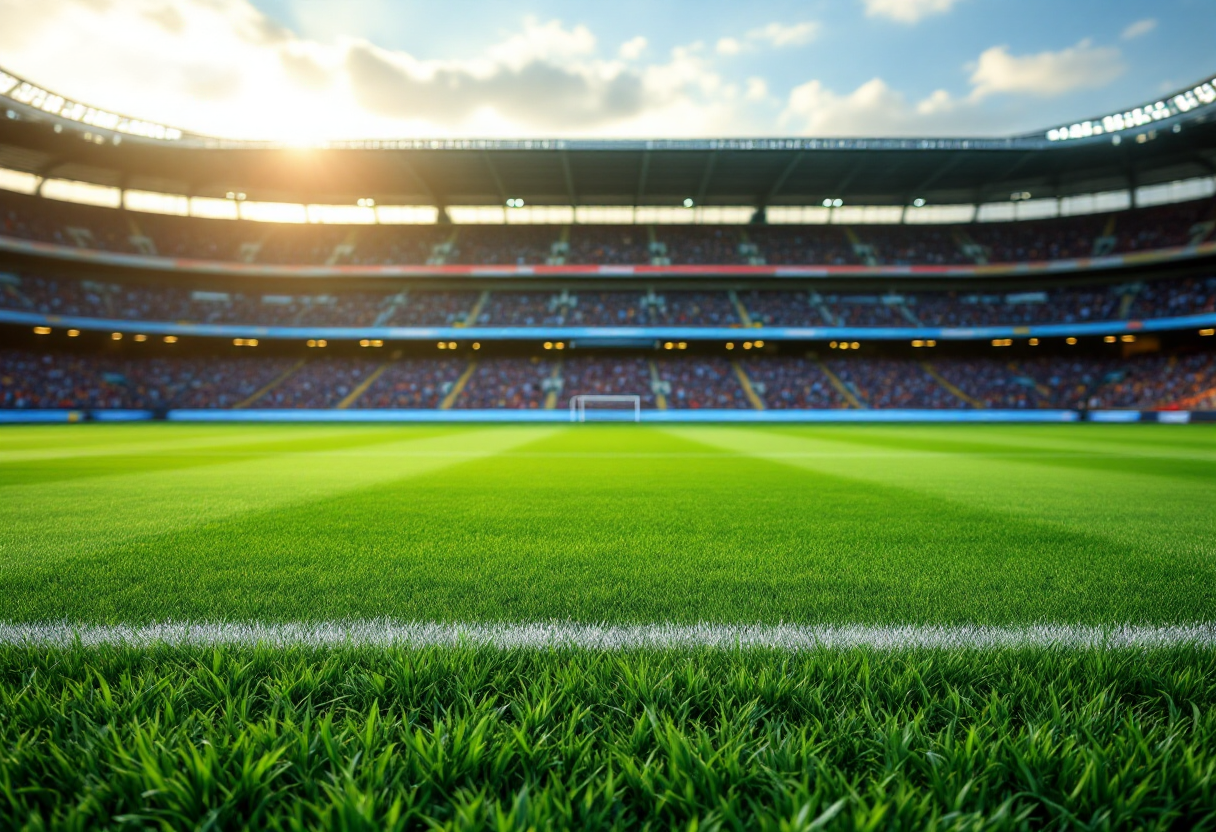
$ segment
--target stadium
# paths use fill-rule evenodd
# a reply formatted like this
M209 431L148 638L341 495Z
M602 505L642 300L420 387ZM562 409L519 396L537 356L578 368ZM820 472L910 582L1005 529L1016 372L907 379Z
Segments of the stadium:
M1216 77L1078 121L992 138L407 138L295 142L222 137L100 108L0 68L0 649L0 826L7 828L651 828L804 829L1205 828L1216 823L1216 310Z

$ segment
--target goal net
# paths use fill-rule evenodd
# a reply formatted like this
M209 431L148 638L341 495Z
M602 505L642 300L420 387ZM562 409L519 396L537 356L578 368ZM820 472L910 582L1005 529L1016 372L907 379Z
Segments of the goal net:
M598 421L625 421L640 422L641 404L641 397L637 395L587 395L574 395L570 400L570 421L575 422Z

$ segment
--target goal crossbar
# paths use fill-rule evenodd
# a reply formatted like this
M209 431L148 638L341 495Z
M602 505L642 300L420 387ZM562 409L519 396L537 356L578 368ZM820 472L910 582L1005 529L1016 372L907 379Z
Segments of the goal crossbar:
M633 404L633 421L640 422L641 404L641 397L637 395L612 395L583 394L570 397L570 422L586 422L586 407L588 403L623 404Z

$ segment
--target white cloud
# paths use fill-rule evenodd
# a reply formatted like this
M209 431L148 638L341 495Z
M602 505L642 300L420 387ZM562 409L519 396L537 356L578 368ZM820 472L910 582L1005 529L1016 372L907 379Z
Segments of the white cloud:
M776 48L780 48L805 45L815 38L820 30L820 25L816 22L807 21L791 24L771 23L761 28L749 32L748 37L753 40L766 42Z
M618 51L619 57L625 60L637 60L646 49L648 45L648 40L643 36L637 36L622 44Z
M867 15L871 17L881 17L904 23L913 24L926 17L947 12L960 0L863 0Z
M1087 38L1074 46L1056 52L1046 51L1030 55L1016 56L1010 54L1007 46L995 46L983 52L975 64L970 79L973 86L972 96L978 99L997 93L1027 94L1040 97L1050 97L1076 90L1102 87L1119 77L1125 70L1120 51L1114 47L1095 47Z
M766 101L769 97L769 91L767 83L764 78L756 77L749 77L746 82L746 87L745 98L750 101Z
M988 49L969 67L971 88L967 95L955 96L940 88L921 100L912 101L877 76L844 95L836 92L814 79L792 89L779 122L809 135L900 136L987 135L994 131L987 99L997 93L1046 98L1075 90L1103 86L1124 71L1119 51L1112 47L1095 47L1087 40L1063 50L1013 57L1004 45Z
M1134 22L1125 28L1122 34L1122 40L1132 40L1152 32L1158 26L1158 21L1154 18L1146 18Z
M738 39L731 37L723 37L716 43L716 49L719 54L731 56L739 54L743 49L743 45Z
M689 136L738 131L744 94L739 84L726 84L698 45L678 48L662 59L638 62L648 45L644 36L632 38L607 57L601 56L594 33L584 26L526 17L517 31L473 55L435 61L337 34L325 41L303 38L282 27L244 0L0 0L0 42L6 67L66 95L99 106L208 134L303 141L356 137L467 136Z
M789 24L774 22L749 31L741 38L730 36L723 37L716 43L716 50L720 55L731 56L764 46L776 49L801 46L810 42L819 34L821 26L818 22L810 21Z

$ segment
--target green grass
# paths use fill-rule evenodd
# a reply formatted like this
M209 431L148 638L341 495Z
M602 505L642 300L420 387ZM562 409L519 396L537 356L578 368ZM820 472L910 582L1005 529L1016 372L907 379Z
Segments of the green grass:
M314 651L229 649L150 652L107 649L38 653L0 649L0 829L543 829L566 828L783 830L840 829L1211 829L1216 822L1216 652L1180 650L1160 653L1027 651L972 654L654 652L630 654L520 651Z
M1183 623L1216 618L1216 430L1203 426L879 427L367 427L153 425L7 429L0 440L0 620L146 623L165 619L263 621L388 617L408 620L775 623Z
M1216 430L1209 426L507 427L159 426L14 427L0 431L0 622L93 624L174 621L284 622L385 617L406 621L831 624L1181 624L1216 621ZM1216 829L1216 648L1146 650L674 650L622 651L443 648L93 647L0 646L0 829L770 829Z

